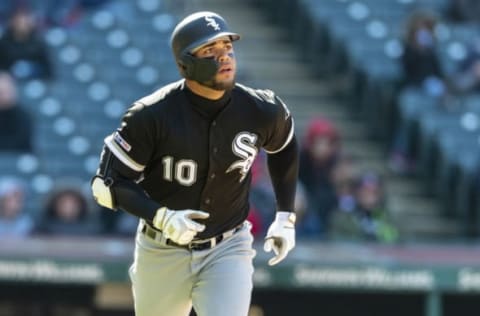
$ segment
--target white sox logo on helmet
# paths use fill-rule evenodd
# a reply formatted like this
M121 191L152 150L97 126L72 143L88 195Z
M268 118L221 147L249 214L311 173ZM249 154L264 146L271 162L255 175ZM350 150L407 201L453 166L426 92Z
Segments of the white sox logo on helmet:
M239 182L242 182L244 180L254 161L258 152L258 150L255 144L257 139L257 135L252 133L246 132L239 132L235 137L232 143L232 150L234 154L243 159L238 160L231 164L225 173L228 173L236 169L239 169L240 176Z
M205 16L205 20L208 22L207 25L207 26L211 26L215 31L219 31L220 30L220 26L215 20L212 16Z

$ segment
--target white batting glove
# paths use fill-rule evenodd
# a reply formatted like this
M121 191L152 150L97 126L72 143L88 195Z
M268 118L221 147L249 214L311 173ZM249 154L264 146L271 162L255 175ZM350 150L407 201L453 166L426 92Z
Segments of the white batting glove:
M270 226L267 232L264 245L264 251L269 252L273 249L275 256L268 261L268 265L272 266L283 260L287 256L288 252L294 248L295 244L295 225L296 215L292 212L277 212L274 222Z
M176 243L181 245L185 245L191 242L198 232L202 232L206 226L195 221L195 219L205 219L209 217L209 213L196 210L171 210L163 206L162 208L158 209L153 221L153 225L158 229L162 231L166 238L171 240Z

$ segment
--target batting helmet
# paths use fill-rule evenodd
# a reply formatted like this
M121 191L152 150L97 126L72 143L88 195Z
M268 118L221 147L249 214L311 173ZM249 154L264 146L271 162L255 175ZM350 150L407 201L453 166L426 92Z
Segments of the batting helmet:
M178 66L183 77L200 82L205 82L212 79L218 71L219 64L215 59L209 58L198 58L193 56L192 52L197 48L221 37L229 36L232 42L240 39L240 35L236 33L230 32L226 21L219 15L213 12L201 11L190 15L183 19L175 28L171 37L171 46Z

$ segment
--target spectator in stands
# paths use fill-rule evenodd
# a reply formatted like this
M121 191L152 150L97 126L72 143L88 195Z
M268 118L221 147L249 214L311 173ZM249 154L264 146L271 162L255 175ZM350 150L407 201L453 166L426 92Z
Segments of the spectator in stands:
M36 78L48 79L52 78L52 67L48 50L46 44L38 33L34 19L33 14L25 9L20 9L15 11L9 20L8 26L0 39L0 69L11 72L14 77L21 80Z
M91 10L110 1L108 0L44 0L40 1L36 0L26 0L26 4L33 10L38 17L40 24L44 27L61 27L66 28L75 26L78 21L83 17L86 11Z
M100 233L100 228L97 220L96 213L90 212L89 203L82 191L75 185L65 185L61 184L59 188L55 189L47 200L45 208L43 211L41 222L38 229L38 233L42 234L57 235L95 235Z
M406 29L406 37L404 43L404 52L401 60L404 72L404 84L423 87L428 94L434 96L441 96L445 94L446 90L446 86L444 80L444 76L436 50L436 45L435 28L437 21L434 15L428 12L420 11L411 15L408 21Z
M2 0L0 3L0 26L4 27L2 20L3 21L7 21L8 19L15 10L22 9L22 10L29 9L36 18L37 26L42 29L50 27L70 27L75 25L83 16L86 11L94 9L110 1L111 0L25 0Z
M300 154L299 178L305 187L307 194L308 200L313 210L315 210L319 216L321 221L321 228L322 232L326 232L331 211L336 207L337 201L335 189L332 177L332 172L336 166L341 149L340 142L340 136L337 129L331 121L321 117L313 119L309 124Z
M99 217L101 233L105 235L111 235L119 237L129 237L134 236L138 226L138 218L137 218L126 212L107 212L105 208L101 207L93 211L99 214Z
M22 108L18 102L17 95L16 84L9 73L0 71L0 151L28 152L32 152L32 136L33 130L32 121L30 115Z
M453 75L453 77L451 81L452 87L456 93L461 94L465 94L477 92L480 92L480 34L477 37L473 39L468 51L466 58L460 63L459 68Z
M450 18L457 22L480 22L480 1L476 0L450 0L450 2L448 10L448 14Z
M24 184L18 178L5 176L0 179L0 238L13 237L15 238L20 237L27 237L32 233L34 226L34 222L30 215L25 212L25 198L26 190Z
M439 106L449 106L448 97L447 81L443 72L437 52L437 46L435 33L435 29L437 21L436 17L431 13L426 11L417 11L410 16L407 22L405 39L404 40L404 52L401 59L401 63L404 71L403 88L415 88L421 90L427 97L438 99ZM399 119L395 128L391 148L389 160L389 166L392 171L399 174L407 174L414 171L417 154L411 140L412 136L407 122Z
M342 240L371 241L386 243L390 243L398 241L398 231L391 221L387 207L385 191L383 179L375 172L365 172L357 179L354 190L355 206L353 209L339 209L333 213L331 224L331 235L332 239Z
M356 161L351 155L342 154L339 158L337 163L333 171L332 176L333 181L337 198L337 208L346 211L350 211L354 209L356 205L355 199L354 184L356 179L358 175Z
M272 185L268 176L266 161L266 155L264 151L260 151L251 167L252 177L252 184L250 192L250 211L247 219L252 225L252 234L255 236L264 236L267 228L264 223L270 223L273 219L275 212L275 197ZM305 190L304 185L299 182L297 188L295 200L295 211L297 215L296 224L296 233L298 238L316 238L321 237L322 228L320 218L317 212L311 209L308 200L307 193Z
M252 183L249 195L250 206L251 208L247 219L252 223L252 234L255 236L265 235L267 227L265 227L265 223L270 223L274 218L276 206L275 197L272 185L268 176L268 170L266 162L266 154L262 149L258 154L251 167L252 179Z
M44 27L53 27L57 26L64 27L68 27L77 22L82 14L81 5L82 0L44 0L40 1L32 0L26 0L25 5L32 9L32 10L38 18L39 24Z
M314 210L311 207L308 200L307 193L305 190L304 185L300 182L298 182L295 199L295 211L297 216L296 223L296 235L298 239L311 239L315 238L318 239L323 237L322 231L322 227L320 217L318 213Z
M0 1L0 29L2 30L6 27L5 22L5 20L6 22L11 14L12 10L12 9L14 6L13 0L2 0L4 1Z

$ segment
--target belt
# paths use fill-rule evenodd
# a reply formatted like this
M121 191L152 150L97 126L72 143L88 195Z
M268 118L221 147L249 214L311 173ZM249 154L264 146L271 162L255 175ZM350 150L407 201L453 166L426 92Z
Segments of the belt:
M168 245L186 249L198 251L210 249L214 247L222 241L232 236L237 232L243 227L244 223L242 223L234 228L223 233L208 239L194 240L188 244L182 245L176 243L170 239L166 239L165 243ZM141 230L142 233L150 238L158 241L162 241L162 231L156 229L152 227L145 222Z

